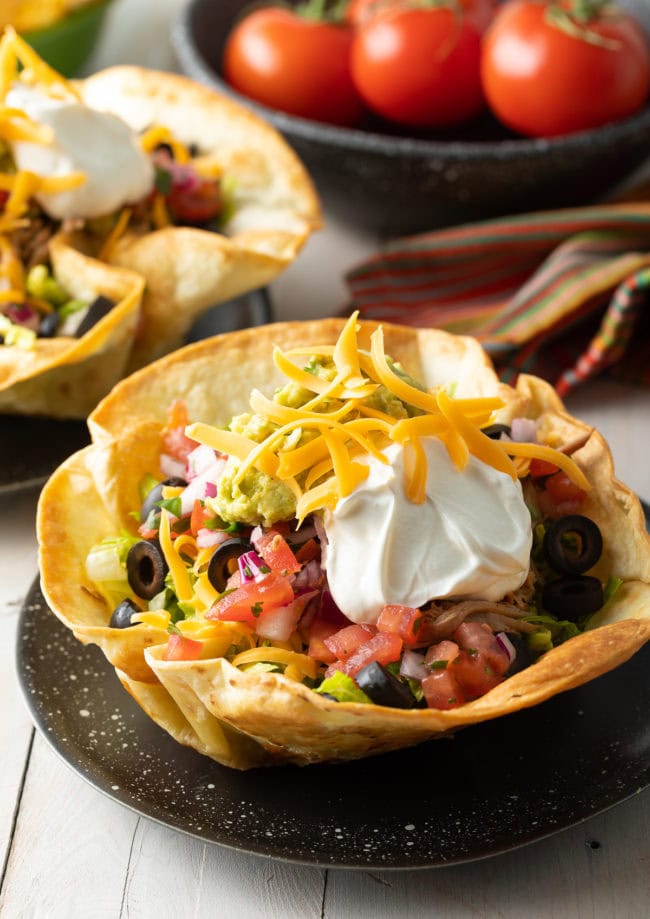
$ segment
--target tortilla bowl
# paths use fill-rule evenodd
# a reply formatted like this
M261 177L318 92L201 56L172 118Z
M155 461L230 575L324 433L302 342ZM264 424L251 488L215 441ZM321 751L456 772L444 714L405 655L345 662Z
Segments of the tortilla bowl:
M86 576L85 561L89 548L105 537L135 526L128 512L139 506L138 483L146 472L161 475L157 465L166 408L173 397L186 399L190 418L223 425L246 406L246 393L255 386L268 393L279 383L271 363L270 348L335 342L343 321L328 320L320 322L285 323L219 336L182 349L120 383L89 417L93 444L67 460L47 483L39 502L38 531L43 591L53 611L81 641L99 645L118 672L119 679L148 715L179 741L226 765L243 769L261 765L342 761L399 749L540 703L558 693L580 685L623 663L650 638L650 544L639 499L615 478L609 447L599 433L567 414L551 386L536 378L522 375L515 390L501 384L476 341L432 329L420 330L384 325L387 352L429 387L455 380L458 394L500 395L505 404L498 419L505 422L524 415L537 420L545 435L558 434L564 441L585 441L572 457L593 484L582 511L600 526L606 546L593 573L604 581L612 575L623 580L620 589L594 618L587 630L543 655L535 664L510 677L474 701L451 710L399 709L330 700L280 673L241 671L216 650L210 657L192 661L164 660L167 632L144 624L128 629L109 629L110 607ZM361 323L360 345L365 348L376 323ZM225 622L222 647L230 643Z
M33 348L27 349L16 346L0 346L0 412L46 416L57 418L85 418L90 411L125 373L128 357L139 321L144 282L141 276L125 269L108 266L73 249L57 238L50 240L49 251L53 274L72 297L90 302L102 294L115 302L115 307L80 337L37 338Z
M232 100L181 76L122 65L99 72L79 84L85 101L92 107L118 115L138 132L157 124L169 128L175 137L189 148L198 148L200 157L216 165L232 187L231 212L220 233L189 227L172 226L139 236L126 232L108 258L112 263L139 272L146 280L142 321L128 367L133 370L180 346L193 321L209 307L269 283L294 260L312 231L321 225L320 205L311 180L295 154L274 128ZM77 232L68 235L69 242L87 252L92 244L87 235Z

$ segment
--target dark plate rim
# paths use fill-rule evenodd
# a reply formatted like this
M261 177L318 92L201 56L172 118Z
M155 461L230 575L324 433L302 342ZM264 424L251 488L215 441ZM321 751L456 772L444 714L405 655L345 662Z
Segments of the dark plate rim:
M341 149L394 156L444 158L451 162L464 160L508 162L522 157L549 156L556 151L564 153L578 152L607 136L610 144L614 145L630 133L643 132L650 128L650 104L633 116L610 123L599 128L554 138L518 138L493 141L443 141L393 135L330 125L291 115L266 106L239 93L226 83L196 46L193 35L193 17L206 0L190 0L181 9L172 25L171 32L172 44L183 71L191 77L226 95L245 107L252 110L288 136Z
M47 604L40 591L39 577L33 583L21 609L16 646L16 670L23 699L38 731L58 757L70 768L95 789L122 806L161 825L208 843L247 853L271 858L285 863L324 868L341 868L355 870L379 870L383 871L439 868L481 861L511 852L555 835L585 822L630 799L650 786L650 770L646 769L640 782L637 777L626 786L600 793L579 815L569 815L563 824L550 819L513 843L493 845L487 849L435 860L417 860L418 849L411 850L413 858L398 858L392 863L344 859L340 860L276 851L272 843L260 843L253 839L247 840L245 846L228 837L228 831L222 828L218 838L187 825L187 821L175 815L160 816L153 811L153 803L139 798L137 804L126 797L126 793L98 775L91 774L84 769L84 762L93 761L87 751L79 752L75 758L53 730L47 719L28 678L28 669L23 650L23 635L30 606L41 599L46 609ZM102 656L101 661L107 668L101 679L114 679L112 667ZM642 501L642 506L650 529L650 505ZM267 775L272 782L274 770L253 770L258 775ZM67 635L67 628L56 619L55 626ZM152 724L162 737L168 738L163 730ZM533 709L548 707L552 699ZM138 709L138 715L147 716ZM336 769L346 769L343 764ZM85 650L80 644L81 653Z

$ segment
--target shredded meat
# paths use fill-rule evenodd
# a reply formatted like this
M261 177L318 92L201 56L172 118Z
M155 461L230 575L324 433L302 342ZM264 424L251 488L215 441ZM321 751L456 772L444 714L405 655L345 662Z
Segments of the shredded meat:
M39 264L47 264L49 257L49 243L57 228L57 224L44 215L30 217L28 226L18 228L11 233L11 242L18 257L27 270Z
M427 638L431 637L432 641L438 641L450 637L463 621L485 622L497 631L526 632L533 631L535 627L529 623L522 621L525 616L530 615L530 610L514 604L501 601L490 601L478 599L451 602L443 605L435 603L425 612L428 620Z

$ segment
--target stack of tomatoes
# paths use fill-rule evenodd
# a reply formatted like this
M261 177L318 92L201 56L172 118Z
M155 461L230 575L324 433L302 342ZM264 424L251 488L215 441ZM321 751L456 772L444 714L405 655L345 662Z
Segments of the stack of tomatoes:
M335 16L325 0L309 0L298 7L259 7L239 21L227 39L222 68L227 81L240 92L268 106L298 116L343 126L363 126L369 113L398 125L416 129L446 129L472 121L487 108L511 130L530 136L554 136L588 129L630 116L644 106L650 92L650 52L647 37L636 19L607 0L478 0L347 0Z

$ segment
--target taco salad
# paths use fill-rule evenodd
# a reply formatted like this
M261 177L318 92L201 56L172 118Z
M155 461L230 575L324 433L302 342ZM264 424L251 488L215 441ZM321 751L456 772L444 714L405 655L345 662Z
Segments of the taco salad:
M209 307L270 281L292 261L320 219L318 202L304 169L275 131L239 107L184 78L132 68L114 68L77 83L66 80L47 65L9 26L0 39L0 332L4 346L0 358L13 369L4 379L5 409L33 411L32 390L49 387L41 372L66 349L65 365L70 369L79 359L78 349L66 347L106 316L104 326L120 329L117 373L110 375L105 365L96 371L103 385L91 387L94 400L60 401L58 414L84 416L123 374L178 346L196 318ZM80 298L57 280L52 243L56 243L57 261L68 261L64 246L79 251L76 263L83 276L100 272L95 262L103 262L105 277L130 277L138 288L126 326L118 302L105 297L93 307L92 291ZM105 350L91 339L85 343L82 359L106 365ZM28 397L15 389L15 381L30 377ZM44 412L55 402L43 394ZM76 390L83 375L66 383Z
M514 389L500 383L476 341L439 332L359 323L355 314L348 320L282 324L216 338L182 350L120 384L90 417L93 445L67 461L46 485L38 511L43 587L53 609L82 641L100 644L127 689L153 718L179 740L230 766L344 760L402 747L537 703L599 675L625 660L650 637L650 546L638 500L615 479L607 446L597 432L567 415L551 386L523 375ZM79 520L79 502L98 504Z

